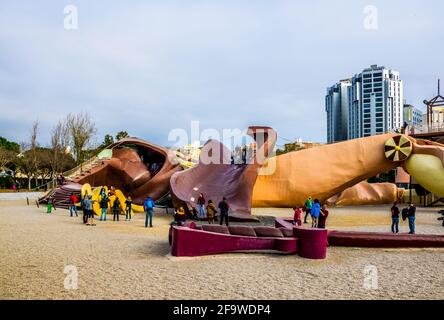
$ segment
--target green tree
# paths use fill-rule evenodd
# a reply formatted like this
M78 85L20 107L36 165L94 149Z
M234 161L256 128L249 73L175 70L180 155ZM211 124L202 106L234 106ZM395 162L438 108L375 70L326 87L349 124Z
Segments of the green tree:
M113 143L114 143L114 139L112 135L108 134L106 134L104 138L103 144L102 142L103 147L105 147Z
M18 143L10 141L5 138L0 136L0 148L18 153L20 152L20 146Z
M119 131L116 135L116 141L118 141L124 138L130 137L129 136L129 134L125 131Z

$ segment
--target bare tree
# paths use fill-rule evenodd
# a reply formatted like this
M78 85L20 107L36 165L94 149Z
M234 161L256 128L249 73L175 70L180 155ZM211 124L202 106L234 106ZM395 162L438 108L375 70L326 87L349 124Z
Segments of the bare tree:
M52 152L50 161L52 170L51 176L63 171L65 166L67 157L65 155L67 148L70 143L70 128L67 119L59 121L55 126L52 131L51 138L51 146Z
M36 185L37 183L37 178L39 170L39 158L37 154L37 150L38 144L37 140L39 129L39 123L37 119L33 124L31 129L30 142L30 148L31 164L30 162L32 172L35 180ZM30 184L30 179L29 181L29 186Z
M91 119L90 115L86 111L78 114L69 114L66 119L67 125L68 123L71 138L71 142L73 146L73 151L76 159L76 163L79 164L84 161L84 150L88 145L91 141L96 132L95 123Z

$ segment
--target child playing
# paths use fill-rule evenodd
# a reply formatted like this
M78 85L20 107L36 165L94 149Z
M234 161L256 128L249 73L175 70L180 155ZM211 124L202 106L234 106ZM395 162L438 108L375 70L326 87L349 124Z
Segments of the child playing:
M181 207L177 210L175 219L179 226L180 225L184 225L184 224L186 220L186 215L185 211L183 207Z
M302 209L300 208L295 207L293 208L294 212L293 224L299 226L301 226L301 221Z
M215 215L217 212L216 208L212 200L208 200L208 204L206 208L207 212L208 223L210 224L214 223L214 219Z
M47 213L50 214L51 214L52 210L53 207L55 212L55 210L56 210L54 206L54 200L52 196L50 196L47 201Z

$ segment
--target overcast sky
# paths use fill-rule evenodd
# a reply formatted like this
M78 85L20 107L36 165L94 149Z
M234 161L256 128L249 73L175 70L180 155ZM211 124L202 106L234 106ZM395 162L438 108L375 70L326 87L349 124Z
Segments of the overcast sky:
M444 74L443 54L444 4L443 0L429 1L315 1L226 0L222 1L57 1L0 1L0 135L16 141L26 141L33 121L39 120L41 124L40 144L48 144L52 126L69 112L89 111L98 128L97 141L101 141L104 134L126 129L130 134L163 145L168 145L168 133L176 127L190 131L190 121L199 120L201 128L229 129L246 127L253 124L274 126L281 138L326 141L325 88L342 79L351 76L372 64L384 65L399 71L403 80L407 102L423 108L422 101L436 94L436 79ZM78 30L64 29L64 6L74 4L78 10ZM364 26L366 5L374 5L378 10L378 30L368 30Z

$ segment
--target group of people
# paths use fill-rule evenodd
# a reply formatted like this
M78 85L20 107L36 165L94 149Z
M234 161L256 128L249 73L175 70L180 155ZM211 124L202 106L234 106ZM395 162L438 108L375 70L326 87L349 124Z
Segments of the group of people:
M391 217L392 221L391 228L392 233L396 234L399 233L399 223L400 215L401 215L403 220L404 220L408 219L409 229L409 234L415 234L416 207L415 207L413 203L409 202L407 207L405 208L401 211L398 207L398 203L396 201L391 208Z
M198 220L203 220L207 218L210 224L214 223L215 218L218 211L214 203L211 199L206 202L203 192L202 194L201 192L197 200L199 217L198 215ZM230 207L225 197L223 197L222 201L219 202L218 207L220 211L220 225L223 225L224 219L227 226L229 225L229 211Z
M307 218L310 214L312 222L312 228L320 228L324 229L326 225L326 221L329 214L326 203L321 205L318 199L314 199L314 202L310 195L305 202L303 207L294 207L293 210L294 211L293 224L300 226L302 225L302 215L305 210L304 224L308 223Z
M100 195L99 200L93 200L91 194L85 194L80 202L81 208L83 212L83 223L87 225L95 225L93 206L94 202L98 202L100 207L101 212L100 217L100 221L106 221L109 207L109 203L111 202L111 196L115 196L115 188L111 187L109 192L107 193L105 188L100 189ZM122 206L120 201L118 197L115 197L113 204L112 202L111 210L113 214L113 221L119 221L120 214L122 213ZM78 218L77 205L79 201L78 197L73 193L69 197L69 207L70 217L73 217L74 213ZM126 221L131 221L132 205L132 200L129 196L125 201L125 209ZM52 197L49 197L48 202L48 210L50 213L50 202L52 204Z
M244 147L237 146L234 150L231 155L231 164L243 164L243 165L252 163L255 156L256 151L254 147L250 146L242 146Z

